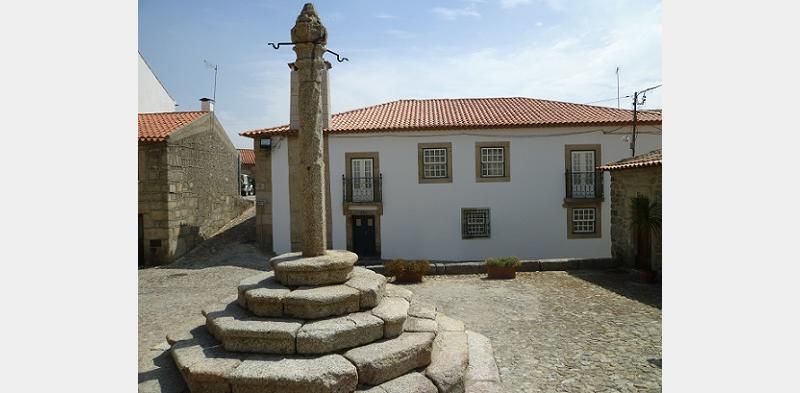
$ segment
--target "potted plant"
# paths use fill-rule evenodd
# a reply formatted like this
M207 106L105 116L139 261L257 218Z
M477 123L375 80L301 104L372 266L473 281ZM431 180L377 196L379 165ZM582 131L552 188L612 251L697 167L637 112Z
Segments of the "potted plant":
M422 281L422 276L426 274L430 269L430 262L426 260L393 260L388 262L384 263L384 267L387 273L395 277L395 282L413 283Z
M516 277L516 270L521 264L519 258L511 256L513 257L493 258L486 259L485 263L487 267L488 278L493 279L512 279Z
M655 201L650 201L648 197L644 196L638 196L631 199L631 205L632 217L631 224L635 238L635 265L639 273L640 280L643 282L653 282L655 274L651 267L651 259L652 235L660 233L661 226L661 214L660 209Z

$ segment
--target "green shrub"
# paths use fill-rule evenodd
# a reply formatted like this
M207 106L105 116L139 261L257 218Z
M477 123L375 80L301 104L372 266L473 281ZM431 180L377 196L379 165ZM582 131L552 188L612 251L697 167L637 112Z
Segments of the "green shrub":
M424 276L430 269L430 262L426 260L405 260L400 259L387 262L384 263L384 267L387 272L393 275L397 275L399 273L404 271L420 273Z
M520 258L513 256L512 257L490 258L486 259L485 264L488 266L511 267L517 267L521 266Z

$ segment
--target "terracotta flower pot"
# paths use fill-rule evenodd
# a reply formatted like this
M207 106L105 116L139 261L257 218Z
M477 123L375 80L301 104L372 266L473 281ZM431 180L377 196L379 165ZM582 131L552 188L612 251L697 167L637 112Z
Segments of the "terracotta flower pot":
M488 278L493 279L514 279L516 276L516 267L510 266L497 266L487 265Z
M397 282L414 283L421 282L423 277L422 273L418 272L408 271L399 271L395 276L395 281Z

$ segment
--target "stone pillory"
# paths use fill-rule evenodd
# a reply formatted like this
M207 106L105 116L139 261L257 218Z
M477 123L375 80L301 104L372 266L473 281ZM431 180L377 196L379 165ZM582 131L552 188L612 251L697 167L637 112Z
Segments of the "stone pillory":
M300 115L299 122L300 126L299 135L302 152L301 157L302 167L306 169L303 178L303 208L304 213L302 255L308 257L324 255L326 248L325 230L326 226L325 201L325 165L323 153L323 140L321 99L322 75L326 70L326 65L322 55L326 52L327 33L312 4L307 3L298 17L295 26L291 31L291 35L297 57L294 65L297 69L299 78L298 105Z
M306 4L292 32L297 58L295 65L300 79L300 134L304 164L306 169L304 203L306 213L302 252L279 255L269 260L273 270L241 280L235 297L203 310L206 323L188 332L168 335L172 356L191 392L328 393L375 392L470 393L502 391L491 349L488 345L486 337L465 330L464 325L437 312L435 306L417 301L409 290L389 284L384 276L354 265L359 256L349 251L325 249L324 171L320 98L320 77L327 69L321 57L325 50L326 32L311 4Z

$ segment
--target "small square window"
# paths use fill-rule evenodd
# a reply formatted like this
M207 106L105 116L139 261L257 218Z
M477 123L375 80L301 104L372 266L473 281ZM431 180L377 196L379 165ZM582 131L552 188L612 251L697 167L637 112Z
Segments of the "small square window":
M261 138L263 139L259 139L259 146L261 150L269 150L271 147L271 139L269 138Z
M575 234L586 234L595 233L596 229L596 208L572 208L572 232Z
M427 179L436 178L444 178L448 177L447 168L447 149L443 148L425 148L423 151L423 177Z
M504 168L504 147L483 147L481 150L481 177L502 177L505 175Z
M486 238L490 237L490 212L488 208L464 208L462 211L462 238Z

